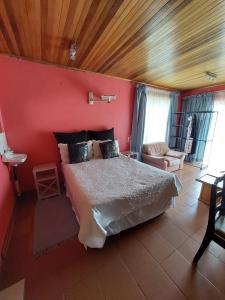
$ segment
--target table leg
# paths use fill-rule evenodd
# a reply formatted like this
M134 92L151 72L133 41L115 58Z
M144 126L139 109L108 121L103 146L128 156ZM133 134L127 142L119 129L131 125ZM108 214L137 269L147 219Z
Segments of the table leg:
M208 205L210 204L211 192L211 185L206 183L202 183L201 191L200 193L199 200L203 202Z

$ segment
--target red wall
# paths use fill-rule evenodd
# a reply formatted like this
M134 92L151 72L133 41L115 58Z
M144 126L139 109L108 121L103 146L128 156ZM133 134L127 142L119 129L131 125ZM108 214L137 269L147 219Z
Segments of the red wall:
M203 88L191 90L181 92L180 94L178 107L178 111L182 111L182 102L183 98L189 96L196 95L204 93L215 92L223 90L225 90L225 85L216 85L218 86L214 86Z
M0 254L2 249L2 248L5 237L12 213L14 207L15 201L13 192L11 182L9 178L9 174L8 169L6 165L2 163L1 158L0 159Z
M7 230L10 220L14 206L15 202L12 186L9 176L9 172L7 167L4 163L3 165L1 158L0 159L0 254L2 249L2 248ZM1 109L0 111L0 131L1 133L4 129L1 113Z
M58 162L59 158L57 145L52 133L54 131L76 131L84 129L104 129L114 127L116 136L119 140L121 150L128 149L128 139L131 129L131 119L133 107L134 85L127 81L108 77L88 72L69 70L57 67L24 61L4 56L0 56L0 64L1 106L5 129L9 146L16 152L28 153L28 161L18 169L19 179L23 190L33 189L32 167L37 164L51 162ZM116 94L117 100L111 103L96 103L90 106L87 102L88 91L93 91L96 95L109 94Z
M205 93L214 92L218 91L225 90L225 84L223 85L221 85L204 88L191 90L181 92L181 96L182 98L188 96L200 94Z

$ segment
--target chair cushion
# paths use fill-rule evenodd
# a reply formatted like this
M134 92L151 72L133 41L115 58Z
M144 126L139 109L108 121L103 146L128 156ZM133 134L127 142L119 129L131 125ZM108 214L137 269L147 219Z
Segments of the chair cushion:
M225 239L225 216L223 215L222 215L216 220L215 227L215 231L217 235L218 235L224 239Z
M179 159L172 157L168 156L164 156L164 158L168 163L168 167L170 167L175 166L180 164L180 159Z
M151 155L158 156L165 155L169 150L169 149L166 143L164 142L159 142L155 143L145 144L143 146L143 153L145 153Z

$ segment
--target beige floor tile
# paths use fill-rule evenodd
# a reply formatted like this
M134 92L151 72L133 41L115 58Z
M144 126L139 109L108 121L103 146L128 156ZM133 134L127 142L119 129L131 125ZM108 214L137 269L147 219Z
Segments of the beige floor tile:
M139 240L149 252L158 262L162 262L165 258L172 254L173 251L175 251L175 248L164 238L157 233L153 233L151 234L138 237L140 238L137 237Z
M208 281L196 268L193 268L191 264L182 256L178 252L174 252L171 256L164 261L162 265L165 270L174 281L176 284L189 299L202 299L206 300L219 299L225 299L224 295L220 291L215 288L213 284Z
M213 241L212 241L207 249L210 253L217 257L221 257L219 256L223 254L224 249ZM192 238L200 244L201 244L202 241L205 235L206 230L207 229L203 227L193 235Z
M199 261L198 268L201 273L224 294L225 294L225 283L224 285L225 279L225 264L221 263L221 261L217 258L211 254L206 252Z
M90 275L95 274L104 267L105 263L114 259L116 255L114 247L106 246L105 250L97 249L89 249L86 251L84 256L80 257L73 261L71 260L70 264L64 268L58 271L60 280L60 283L64 290L67 290L73 287L74 285L83 280Z
M200 246L200 244L195 241L191 238L189 238L184 244L180 246L177 250L183 257L191 263L192 263L194 257L198 250Z
M224 285L225 250L213 242L205 252L198 264L197 271L192 269L191 264L193 258L199 247L204 235L208 217L208 206L197 200L201 186L195 179L204 173L195 168L184 165L184 169L176 172L184 185L177 200L176 207L170 209L159 217L134 228L125 231L115 236L108 238L103 249L91 249L85 250L78 240L70 240L37 259L32 255L33 233L32 226L35 204L35 196L31 194L27 195L18 203L15 226L7 257L4 262L0 279L0 289L8 286L25 277L26 277L25 300L62 300L63 295L70 299L114 299L118 300L135 299L173 300L186 298L193 299L222 299L225 294Z
M219 258L225 265L225 249L223 249L223 250L219 256Z
M205 227L201 227L199 230L192 235L192 240L193 238L196 242L201 243L204 237L206 230L206 228Z
M167 275L163 270L160 265L156 262L146 249L137 241L131 238L130 239L122 240L118 243L118 247L121 257L134 278L142 290L144 294L147 299L152 299L156 300L163 299L171 300L180 299L185 299L184 295L181 293L177 287Z
M184 241L188 238L187 234L180 229L179 228L179 227L174 224L170 222L162 228L157 231L158 233L159 234L165 239L175 248L179 247L180 245L184 243Z
M116 300L120 299L127 300L144 300L145 298L141 290L136 282L128 270L125 266L121 259L117 258L113 258L113 259L105 264L105 265L96 275L100 284L101 289L105 299Z
M222 262L208 251L205 251L205 252L199 261L197 267L200 273L202 274L214 285L224 294L225 294L225 287L224 283L225 275L225 264L221 263ZM190 238L189 240L178 249L179 253L181 253L191 264L193 259L199 248L199 244Z
M76 284L73 288L69 289L63 294L64 298L62 299L67 300L105 300L105 298L103 294L99 283L95 275L91 276L88 276L82 281Z
M25 300L53 300L62 300L63 295L63 291L57 276L52 275L47 277L46 275L45 277L43 272L43 276L37 283L36 281L34 285L32 284L26 284L25 295Z
M179 227L187 234L191 236L201 229L201 227L205 226L207 225L208 217L208 208L206 205L199 202L197 207L190 207L185 210L182 214L178 214L175 218L174 216L173 222Z

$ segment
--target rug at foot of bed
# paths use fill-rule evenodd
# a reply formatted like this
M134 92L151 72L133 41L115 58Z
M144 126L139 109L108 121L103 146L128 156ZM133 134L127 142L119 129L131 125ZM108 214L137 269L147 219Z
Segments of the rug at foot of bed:
M64 195L56 197L38 201L35 208L34 223L33 246L33 254L37 256L57 246L63 242L74 237L78 235L79 230L79 226L76 220L76 218L71 206L70 200Z

